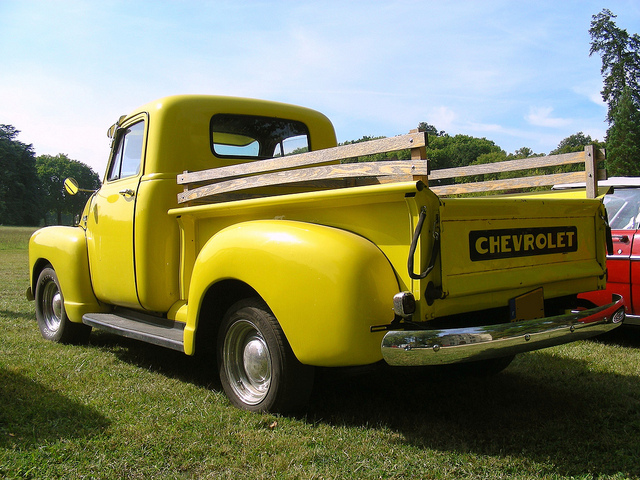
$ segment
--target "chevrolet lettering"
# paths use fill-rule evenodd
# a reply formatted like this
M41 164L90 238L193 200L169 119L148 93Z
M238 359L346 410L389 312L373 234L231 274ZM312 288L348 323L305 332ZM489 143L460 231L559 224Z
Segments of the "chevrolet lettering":
M558 253L573 252L577 251L578 245L577 227L572 226L551 227L470 231L469 236L470 257L472 261L489 260L504 258L543 255Z

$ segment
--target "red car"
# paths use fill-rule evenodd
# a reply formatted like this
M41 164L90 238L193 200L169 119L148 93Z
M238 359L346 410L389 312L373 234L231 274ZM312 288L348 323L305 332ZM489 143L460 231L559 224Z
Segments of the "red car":
M607 186L614 187L604 196L604 202L612 232L613 248L613 254L607 256L607 267L608 273L606 290L587 293L579 296L598 305L603 305L610 302L612 293L623 295L627 309L624 325L635 325L640 326L640 177L613 177L607 180L598 182L598 186Z

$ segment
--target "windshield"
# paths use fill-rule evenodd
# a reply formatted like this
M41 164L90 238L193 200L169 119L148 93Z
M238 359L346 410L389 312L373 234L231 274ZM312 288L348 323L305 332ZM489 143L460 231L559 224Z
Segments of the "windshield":
M616 188L613 193L605 195L604 200L604 204L606 208L610 226L613 229L634 229L638 228L639 215L640 211L640 189L630 188Z

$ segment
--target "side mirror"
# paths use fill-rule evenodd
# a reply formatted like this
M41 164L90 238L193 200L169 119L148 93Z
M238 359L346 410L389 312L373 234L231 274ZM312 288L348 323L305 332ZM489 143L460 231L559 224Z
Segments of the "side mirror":
M73 196L75 195L80 191L78 183L74 178L70 177L64 180L64 187L67 193Z
M73 177L69 177L64 180L64 186L65 190L68 194L73 196L80 192L88 192L93 193L97 190L86 189L80 188L78 183Z

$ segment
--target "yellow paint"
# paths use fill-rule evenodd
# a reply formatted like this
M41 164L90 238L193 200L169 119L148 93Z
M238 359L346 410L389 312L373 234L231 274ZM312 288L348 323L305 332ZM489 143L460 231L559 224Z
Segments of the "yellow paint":
M55 226L41 229L35 232L30 239L29 247L30 283L34 294L38 275L47 263L51 265L57 273L64 299L64 303L68 318L73 322L81 323L83 313L105 311L104 307L99 304L93 292L90 278L84 230L79 227L71 227Z
M189 353L193 348L193 337L199 321L208 321L197 316L202 293L219 280L234 279L250 285L269 305L283 329L297 357L304 363L329 366L373 363L381 359L380 346L382 334L370 334L370 325L390 323L393 319L392 298L399 288L394 272L389 262L377 246L360 236L336 228L288 220L258 220L234 224L213 235L204 245L194 265L189 294L185 349Z

